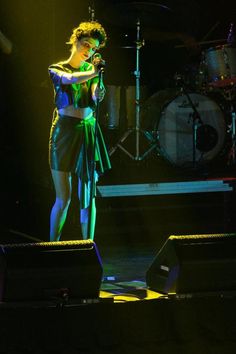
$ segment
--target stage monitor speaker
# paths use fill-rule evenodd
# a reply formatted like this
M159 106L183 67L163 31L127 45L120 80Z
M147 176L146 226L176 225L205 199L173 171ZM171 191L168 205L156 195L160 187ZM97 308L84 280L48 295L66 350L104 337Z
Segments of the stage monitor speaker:
M0 302L35 300L78 299L91 299L98 298L101 284L103 271L100 257L95 243L91 240L83 240L79 241L45 242L0 245Z
M236 291L236 234L207 234L205 235L190 235L182 236L172 235L167 240L156 256L146 273L146 281L148 288L163 294L168 294L173 293L177 294L196 293L227 291Z

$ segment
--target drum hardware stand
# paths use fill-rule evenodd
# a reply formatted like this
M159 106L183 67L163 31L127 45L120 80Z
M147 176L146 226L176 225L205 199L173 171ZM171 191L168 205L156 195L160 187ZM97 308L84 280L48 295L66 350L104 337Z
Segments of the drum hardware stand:
M194 170L196 167L196 157L197 139L197 132L199 124L202 126L203 126L203 122L198 111L197 112L196 106L193 102L191 98L184 85L183 83L181 88L183 93L187 98L193 110L193 113L191 113L192 125L193 144L193 161L192 161Z
M231 140L232 144L229 152L228 161L228 165L231 164L233 164L234 165L236 161L236 115L233 104L231 102L231 111L230 109L231 115L231 123L229 131L231 132Z
M234 110L231 114L232 120L232 126L231 130L232 129L231 133L232 135L231 134L232 144L232 163L235 164L236 152L236 128L235 130L236 126L235 127L236 119L236 114Z
M140 23L139 18L136 23L136 70L133 72L136 78L135 103L135 127L127 130L119 140L115 146L110 149L109 155L111 155L119 148L125 153L132 159L138 161L143 160L153 149L157 148L158 142L156 141L151 141L152 146L141 156L140 153L140 133L143 133L146 138L150 141L148 137L142 129L140 129L140 70L139 66L140 50L144 45L144 40L140 40ZM132 133L135 133L135 155L131 154L122 144Z

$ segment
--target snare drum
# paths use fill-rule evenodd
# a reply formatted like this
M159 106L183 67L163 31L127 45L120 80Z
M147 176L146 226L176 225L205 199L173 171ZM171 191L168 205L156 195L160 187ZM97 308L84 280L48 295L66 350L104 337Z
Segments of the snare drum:
M177 92L166 104L167 98L174 90L165 93L162 91L151 96L145 104L142 117L143 120L150 120L150 113L152 116L152 123L159 141L160 151L163 157L168 160L171 164L181 167L187 167L193 164L193 110L186 95ZM197 93L190 93L189 95L200 116L202 124L198 123L197 128L197 143L195 155L195 160L198 164L202 162L207 162L215 158L222 150L225 143L226 131L226 125L224 115L220 107L215 101L208 97ZM164 99L162 109L160 109L160 103L161 97Z
M223 45L208 49L204 54L204 58L208 80L211 85L217 87L223 87L231 85L236 83L236 48L229 45Z

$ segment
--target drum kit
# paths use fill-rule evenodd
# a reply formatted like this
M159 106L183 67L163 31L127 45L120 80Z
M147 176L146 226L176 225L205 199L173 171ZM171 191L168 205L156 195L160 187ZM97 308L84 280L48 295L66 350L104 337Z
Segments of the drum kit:
M130 111L135 114L134 126L128 128L115 145L109 151L111 156L118 148L136 162L145 159L152 151L163 157L173 165L177 167L190 167L197 168L217 158L223 152L226 165L234 165L236 161L236 62L236 48L234 44L234 31L233 24L230 24L229 37L223 40L208 41L209 47L201 51L201 56L193 79L194 83L190 88L189 83L184 74L178 72L173 79L175 83L174 88L169 88L156 92L142 103L140 80L140 52L145 43L140 37L141 27L147 17L142 9L142 5L146 7L146 3L129 3L134 18L130 17L130 11L124 11L122 20L130 23L135 19L136 38L135 42L136 56L136 66L134 71L135 79L135 86L130 104L134 109ZM117 128L119 124L117 109L120 94L115 88L110 86L107 113L108 128L113 129ZM133 133L135 138L135 152L131 153L123 144ZM148 148L141 155L141 135L148 143ZM151 4L157 6L160 13L165 13L171 10L159 4Z

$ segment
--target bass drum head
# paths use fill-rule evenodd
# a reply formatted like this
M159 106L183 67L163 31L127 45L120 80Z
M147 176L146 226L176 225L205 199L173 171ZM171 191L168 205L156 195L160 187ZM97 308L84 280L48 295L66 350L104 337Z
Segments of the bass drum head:
M157 135L159 142L160 152L164 158L176 166L185 167L193 166L193 110L186 95L179 93L167 103L164 102L160 111L159 95L154 95L149 99L152 103L152 109L149 109L155 118L154 126L154 130L157 129ZM197 93L190 93L189 95L199 114L201 122L197 121L196 132L196 141L195 162L199 164L210 161L216 157L222 150L225 143L226 129L226 125L223 113L219 105L214 101L208 97ZM157 103L155 109L155 99Z
M146 100L143 106L141 106L141 127L145 130L153 131L157 131L160 118L164 106L166 105L174 98L178 95L178 91L177 90L173 88L172 90L171 88L166 90L161 90L154 94Z

